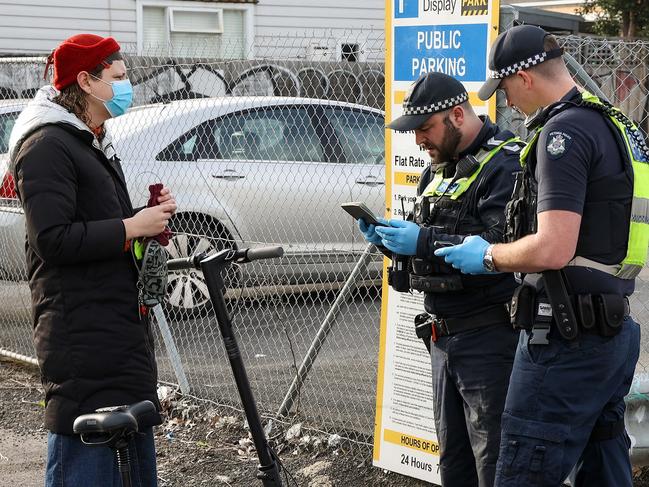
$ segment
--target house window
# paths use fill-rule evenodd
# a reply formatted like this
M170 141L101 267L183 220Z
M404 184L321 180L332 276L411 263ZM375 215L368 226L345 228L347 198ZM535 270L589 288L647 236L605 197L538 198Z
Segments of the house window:
M214 34L223 34L223 10L206 11L176 8L169 8L170 30L173 33L191 33Z
M359 44L354 44L342 43L341 46L341 60L346 61L353 62L357 62L359 59Z
M218 8L206 7L198 2L153 1L141 3L140 52L144 55L167 55L181 57L228 59L242 59L248 57L246 33L246 16L251 14L246 8L228 8L227 4L220 4Z

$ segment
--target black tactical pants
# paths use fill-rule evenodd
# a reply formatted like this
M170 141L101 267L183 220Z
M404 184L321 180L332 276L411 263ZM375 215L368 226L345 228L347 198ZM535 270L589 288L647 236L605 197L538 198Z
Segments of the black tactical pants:
M631 318L626 317L620 332L611 338L586 333L571 343L551 332L549 345L529 345L529 332L522 332L512 374L503 417L502 441L498 463L496 485L500 487L555 487L562 484L573 469L573 487L632 487L632 475L629 453L630 443L628 435L623 430L613 438L603 441L591 441L593 427L614 423L624 418L625 406L624 398L630 390L639 353L640 343L640 328Z
M442 337L432 344L431 351L435 423L440 450L440 470L442 485L446 487L492 487L494 479L500 441L501 421L510 375L518 341L519 332L513 330L508 322Z

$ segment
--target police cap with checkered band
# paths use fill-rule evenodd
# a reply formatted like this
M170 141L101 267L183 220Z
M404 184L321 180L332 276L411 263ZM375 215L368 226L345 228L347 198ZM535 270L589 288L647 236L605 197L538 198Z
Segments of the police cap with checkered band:
M403 101L403 115L392 121L387 128L399 131L410 131L418 128L435 113L447 110L468 100L468 94L462 83L452 77L442 73L431 72L420 77L410 88Z
M478 92L478 97L482 100L488 100L498 88L503 78L532 67L548 60L559 57L563 54L563 49L559 48L548 51L544 51L544 41L548 33L540 27L529 25L519 25L507 30L499 35L490 49L488 78Z

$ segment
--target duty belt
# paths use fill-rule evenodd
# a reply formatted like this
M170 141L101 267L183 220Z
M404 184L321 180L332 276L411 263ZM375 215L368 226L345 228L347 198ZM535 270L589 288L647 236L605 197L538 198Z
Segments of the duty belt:
M568 300L575 316L576 336L580 333L594 334L606 337L616 335L621 328L624 318L630 315L630 308L628 298L613 294L582 294L568 296ZM535 290L529 286L521 286L515 290L510 309L511 324L516 328L532 331L531 345L544 345L548 343L547 338L553 326L563 336L557 322L557 318L554 306L546 296L537 296Z
M428 348L430 340L435 342L442 337L498 324L509 324L509 315L505 305L496 305L467 317L455 317L443 318L425 313L415 316L415 324L417 336L423 340Z

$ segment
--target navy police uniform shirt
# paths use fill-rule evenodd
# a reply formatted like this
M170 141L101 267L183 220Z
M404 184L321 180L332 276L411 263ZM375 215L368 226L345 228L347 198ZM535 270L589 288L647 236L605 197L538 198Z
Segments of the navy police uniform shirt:
M594 191L593 183L614 176L625 170L623 159L611 127L603 114L593 109L572 106L551 117L540 133L536 149L535 179L538 183L537 213L552 210L565 210L583 215L587 192ZM628 295L633 292L633 280L622 280L591 269L569 267L565 270L574 293L618 293ZM629 227L628 221L611 223L615 247L610 253L595 256L596 261L606 263L619 263L625 258ZM562 101L578 101L580 96L576 87L563 96ZM580 230L580 237L584 236L584 226ZM586 238L601 238L594 235ZM608 219L608 214L601 216Z

